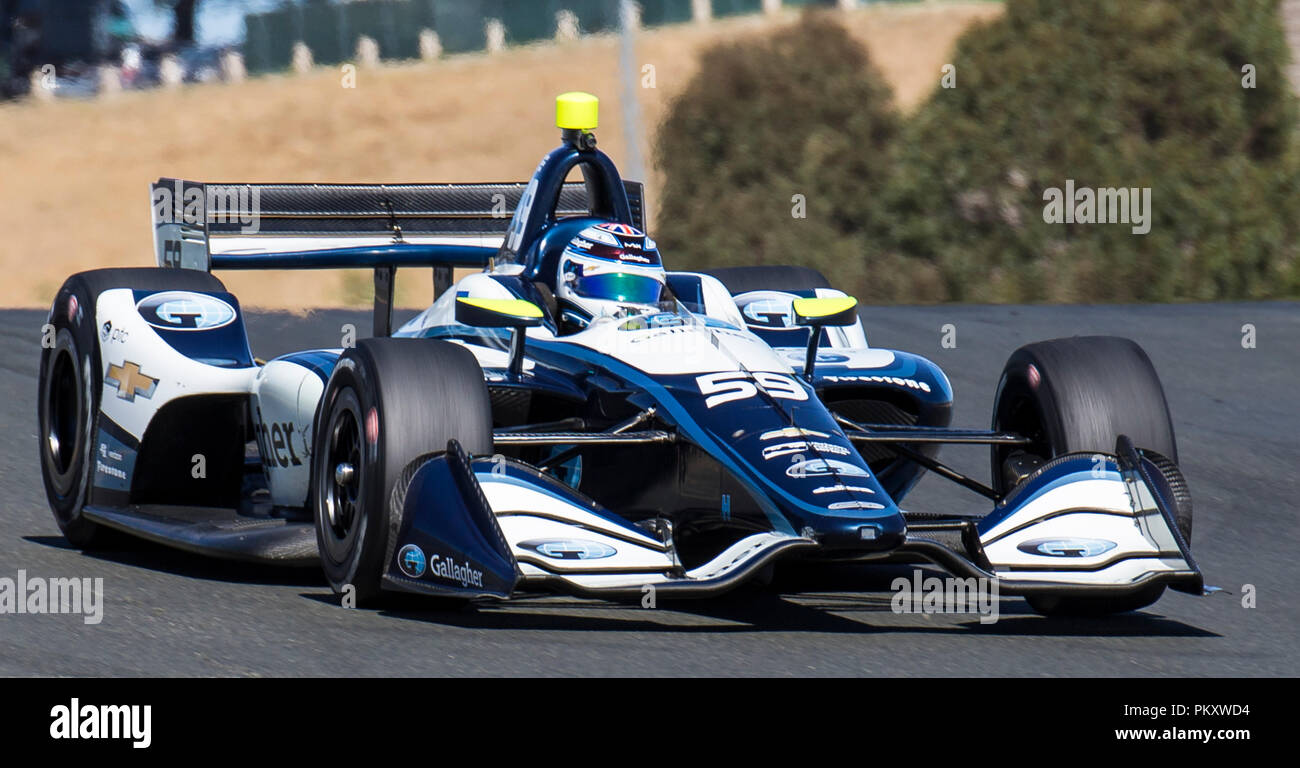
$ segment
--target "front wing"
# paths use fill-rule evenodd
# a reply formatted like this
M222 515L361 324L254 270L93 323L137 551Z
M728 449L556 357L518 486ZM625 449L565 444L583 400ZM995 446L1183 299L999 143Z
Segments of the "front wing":
M384 580L389 588L448 596L508 598L518 590L536 588L611 599L635 599L653 591L657 598L715 596L751 579L770 564L789 558L815 558L824 553L815 530L795 536L771 530L740 538L705 563L686 566L679 560L665 523L633 525L573 489L523 463L496 457L469 460L453 441L446 453L429 460L417 473L403 500ZM961 577L993 578L1004 595L1125 595L1159 583L1193 594L1203 591L1202 576L1175 521L1175 478L1139 452L1122 437L1114 454L1073 454L1057 459L1039 470L983 519L913 523L904 542L893 552L870 555L871 559L919 556Z

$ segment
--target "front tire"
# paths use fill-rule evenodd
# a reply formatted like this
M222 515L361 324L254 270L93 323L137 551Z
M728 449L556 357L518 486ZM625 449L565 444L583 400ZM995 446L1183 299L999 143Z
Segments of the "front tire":
M93 474L91 448L97 423L98 392L102 385L100 372L89 354L84 352L72 328L57 324L52 348L42 351L38 405L41 467L48 502L57 524L68 542L79 548L91 548L102 533L100 526L84 517L82 511L88 496Z
M992 446L993 488L1004 495L1020 480L1020 472L1065 454L1079 452L1114 453L1117 436L1126 434L1137 447L1159 455L1152 459L1176 465L1178 455L1170 413L1158 375L1145 352L1134 342L1124 338L1095 336L1058 339L1025 345L1012 354L1004 368L996 393L992 427L998 431L1009 431L1029 437L1033 442L1027 446ZM1164 585L1153 585L1123 597L1075 597L1048 595L1025 598L1034 611L1047 615L1096 616L1137 610L1153 604L1165 591ZM1175 517L1186 542L1191 542L1192 511L1190 497L1182 493L1176 501Z
M455 439L473 456L492 453L492 427L490 402L481 369L472 353L460 345L437 340L380 338L364 340L342 354L323 393L314 430L312 462L312 492L318 546L323 569L333 591L344 596L350 591L360 606L379 597L382 575L395 541L401 513L389 504L394 486L410 461L425 454L445 452L448 440Z

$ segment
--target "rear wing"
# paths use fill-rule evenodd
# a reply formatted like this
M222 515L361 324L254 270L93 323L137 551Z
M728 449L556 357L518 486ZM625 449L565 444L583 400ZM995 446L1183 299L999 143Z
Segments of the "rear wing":
M408 184L221 184L162 178L151 185L151 210L157 266L208 271L223 269L289 269L372 268L375 272L375 335L389 335L394 273L397 267L433 267L435 298L451 285L453 267L488 267L501 246L528 183ZM564 183L556 208L556 216L585 216L589 210L587 188L582 182ZM636 227L644 229L643 184L624 181Z

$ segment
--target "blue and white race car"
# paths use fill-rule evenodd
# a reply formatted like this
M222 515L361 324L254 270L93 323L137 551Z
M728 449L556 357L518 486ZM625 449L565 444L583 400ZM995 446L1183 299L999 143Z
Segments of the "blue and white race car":
M962 579L988 578L1042 612L1107 613L1149 606L1168 588L1200 594L1204 580L1189 550L1191 506L1161 385L1144 351L1125 338L1079 337L1028 344L1010 355L1000 382L990 430L950 428L952 390L943 372L923 356L869 346L854 301L807 268L766 266L701 273L667 271L645 227L641 184L625 181L594 141L595 97L565 93L556 109L563 139L526 183L389 185L207 184L163 178L151 188L158 267L92 270L69 277L52 304L40 361L39 448L45 488L57 522L73 545L90 548L111 528L208 555L273 563L320 564L334 590L363 604L393 589L454 599L503 598L538 589L612 599L716 596L763 574L780 561L849 562L930 561ZM303 351L260 362L252 357L239 304L212 270L362 267L375 271L374 335L351 346ZM900 507L926 469L965 486L989 502L959 518ZM390 330L394 274L399 267L433 267L435 302L397 330ZM935 456L943 443L990 445L993 478L987 485L944 466Z

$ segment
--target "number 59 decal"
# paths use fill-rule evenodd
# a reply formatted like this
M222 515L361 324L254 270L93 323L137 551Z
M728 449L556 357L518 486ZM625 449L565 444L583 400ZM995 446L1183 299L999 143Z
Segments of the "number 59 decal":
M736 400L746 399L757 395L759 386L772 397L802 401L808 398L807 392L791 376L770 372L759 372L728 371L697 376L696 381L702 395L706 396L706 407L710 409L718 405Z

